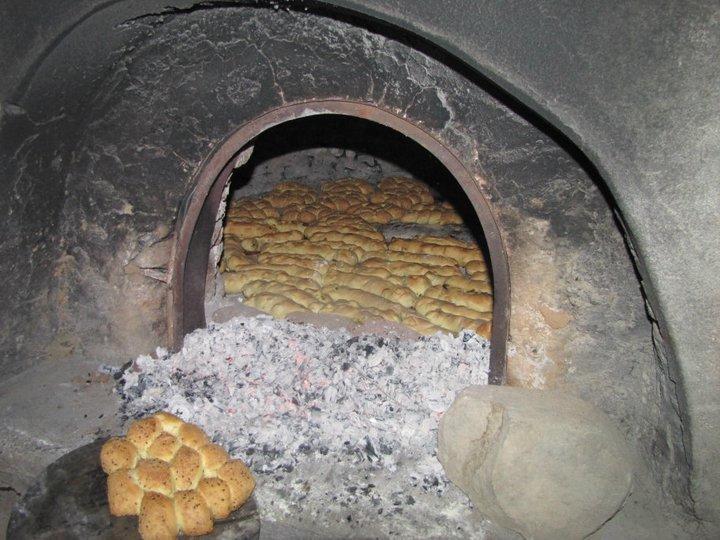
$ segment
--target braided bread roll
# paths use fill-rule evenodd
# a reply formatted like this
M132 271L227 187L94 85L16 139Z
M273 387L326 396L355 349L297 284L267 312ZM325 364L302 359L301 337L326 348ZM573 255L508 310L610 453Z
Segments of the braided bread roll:
M144 540L174 539L178 534L195 535L207 534L213 530L214 519L223 519L248 500L256 484L247 466L241 460L232 460L223 448L211 442L202 429L171 414L161 412L152 416L133 422L124 438L112 438L103 445L100 455L101 466L108 475L108 501L111 514L118 516L139 515L139 531Z

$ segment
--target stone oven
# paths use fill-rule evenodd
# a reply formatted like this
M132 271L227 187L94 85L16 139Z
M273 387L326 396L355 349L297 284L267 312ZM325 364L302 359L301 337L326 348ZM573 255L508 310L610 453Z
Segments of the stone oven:
M649 183L618 189L619 181L663 168L641 146L656 147L637 133L604 140L577 112L594 103L602 125L641 113L603 112L602 85L578 90L564 102L528 74L505 78L515 63L546 53L558 57L539 64L556 68L575 46L583 49L571 56L593 64L580 36L589 34L573 10L560 5L546 8L580 26L556 39L573 47L542 48L554 40L540 13L460 2L440 14L440 3L414 2L405 18L387 2L184 2L171 8L134 5L132 2L63 4L54 21L31 10L11 16L19 28L35 28L36 46L6 63L8 79L0 89L0 175L6 188L0 229L1 262L7 284L2 292L2 432L0 483L9 509L46 465L68 450L119 429L124 414L138 413L110 389L139 387L128 366L175 361L182 368L211 369L182 348L187 335L197 346L203 327L248 314L236 296L226 295L228 274L242 275L246 264L264 267L249 294L246 280L234 291L247 301L291 273L279 266L298 263L295 251L274 251L290 258L263 258L264 237L238 235L229 241L255 247L241 249L237 266L228 266L228 242L233 213L248 216L241 208L288 185L311 206L331 183L350 179L368 186L363 204L390 178L404 178L394 196L411 185L427 185L428 210L458 216L454 223L407 217L416 206L395 206L398 215L378 219L379 206L332 202L346 214L343 222L287 217L284 204L274 208L267 234L295 231L287 241L307 244L335 241L335 232L353 235L352 219L372 224L366 235L376 247L351 250L352 261L318 257L348 279L367 259L393 252L402 264L444 259L422 240L440 237L478 251L484 276L465 292L491 298L478 317L451 297L472 279L466 263L457 262L455 286L427 278L420 293L407 280L413 271L381 277L416 294L412 302L378 316L384 305L373 306L329 295L321 282L308 296L313 315L343 314L359 326L376 316L392 323L373 330L375 338L418 325L454 333L440 341L412 338L411 343L430 343L427 350L412 349L413 362L396 373L435 373L426 388L444 380L442 369L456 369L464 356L488 362L467 367L480 385L461 393L459 372L447 373L438 459L491 525L470 525L460 532L503 536L570 537L596 533L625 537L711 535L717 525L717 399L706 387L717 382L717 368L699 369L680 354L717 354L717 328L696 333L713 345L691 349L670 283L681 269L668 267L673 236L653 242L647 223L658 211L657 230L677 230ZM705 280L693 261L686 268L693 301L705 314L717 307L715 281ZM494 48L472 47L480 10L498 23L482 27L488 32L486 43L501 43L505 26L524 52L506 56ZM415 308L416 301L433 286L445 294L449 327ZM344 347L343 355L385 349L377 341L337 341L320 316L321 333L303 337ZM301 346L292 322L278 322L278 340L299 366L314 354ZM687 241L703 253L712 269L718 256L704 240ZM601 473L585 476L593 448L609 449L594 456ZM42 423L35 404L47 393L51 410ZM603 500L599 524L581 506ZM380 442L363 442L368 462L380 455ZM557 87L576 76L561 70L552 71ZM382 297L383 286L370 279L364 292ZM331 534L361 535L349 522ZM401 507L417 501L409 492L396 494ZM553 483L568 470L564 493ZM611 88L607 102L626 103ZM522 506L529 496L545 500L531 507ZM281 537L304 529L272 529ZM85 410L86 426L70 411ZM422 479L413 487L435 494ZM377 529L377 534L402 534L403 530ZM305 228L320 227L323 235L314 237ZM273 408L300 405L273 400ZM587 81L598 75L585 65Z

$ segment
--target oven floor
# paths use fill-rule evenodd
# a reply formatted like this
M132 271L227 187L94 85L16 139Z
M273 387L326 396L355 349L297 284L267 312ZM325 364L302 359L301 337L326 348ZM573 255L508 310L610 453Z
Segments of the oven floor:
M97 437L121 432L125 429L118 414L119 400L112 392L114 382L109 376L96 372L98 362L75 358L61 361L46 361L31 369L0 383L0 540L5 538L5 530L11 507L43 468L69 450L88 443ZM590 537L596 540L615 538L649 539L702 537L702 533L696 524L667 506L657 504L663 499L658 489L644 474L637 479L637 486L620 512L599 531ZM262 538L279 539L338 538L332 531L313 530L306 525L289 522L271 523L263 523ZM502 539L518 539L516 534L487 525L487 538Z

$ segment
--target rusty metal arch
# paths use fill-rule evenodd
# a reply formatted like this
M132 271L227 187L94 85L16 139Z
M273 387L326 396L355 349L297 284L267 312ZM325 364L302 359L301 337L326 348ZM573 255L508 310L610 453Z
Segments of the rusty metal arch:
M494 301L489 380L491 384L504 384L506 376L506 355L510 306L510 287L507 257L498 226L487 201L469 171L449 149L429 133L418 126L392 113L373 105L342 100L324 100L293 103L270 110L246 123L228 137L205 161L196 175L192 190L183 202L177 219L170 271L168 307L168 332L169 346L175 349L180 347L185 334L206 325L204 300L210 244L217 212L237 154L259 135L270 128L292 120L310 116L327 115L349 116L368 120L392 129L410 138L437 158L457 180L475 210L484 233L489 252L493 278Z

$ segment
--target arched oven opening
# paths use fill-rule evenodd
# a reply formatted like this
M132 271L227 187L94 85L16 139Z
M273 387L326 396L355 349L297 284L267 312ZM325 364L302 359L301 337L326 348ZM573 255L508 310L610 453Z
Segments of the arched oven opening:
M341 101L301 103L276 109L239 128L206 163L182 209L173 259L169 325L173 345L179 348L186 333L205 326L217 312L219 318L248 312L238 307L239 301L283 317L296 309L307 314L299 319L324 322L326 315L339 315L358 323L385 320L379 327L416 335L472 329L492 341L488 381L496 385L504 382L509 290L507 264L497 227L479 187L464 165L448 149L421 128L376 107ZM285 270L295 269L296 282L288 281ZM310 270L310 261L321 266Z

